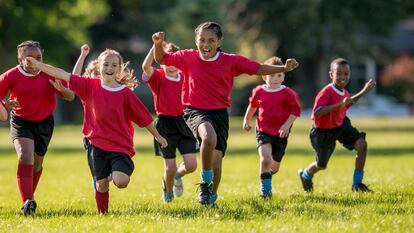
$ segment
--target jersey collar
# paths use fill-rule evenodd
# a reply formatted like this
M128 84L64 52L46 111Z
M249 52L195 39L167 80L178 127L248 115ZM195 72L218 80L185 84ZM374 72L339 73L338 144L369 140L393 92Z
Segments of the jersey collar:
M40 71L36 74L31 74L25 71L21 65L18 65L17 67L20 73L28 77L33 77L37 76L40 72Z
M118 87L110 87L104 84L102 79L101 81L101 87L106 90L114 92L119 91L125 88L127 86L123 85L122 85Z
M214 57L208 59L204 59L199 52L199 55L200 59L204 61L216 61L218 58L220 54L220 53L221 52L217 51Z
M345 92L343 89L342 91L337 88L336 88L332 83L328 85L331 86L332 89L338 94L342 96L346 95L345 94Z
M181 76L180 73L177 73L177 76L179 77L171 77L166 74L165 75L166 79L174 82L179 82L181 80Z
M267 92L277 92L282 90L286 88L286 87L285 85L281 85L279 88L275 89L268 88L266 84L263 84L262 87L263 90Z

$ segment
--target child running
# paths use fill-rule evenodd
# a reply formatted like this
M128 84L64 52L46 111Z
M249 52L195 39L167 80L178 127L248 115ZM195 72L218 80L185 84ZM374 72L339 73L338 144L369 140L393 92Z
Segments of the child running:
M247 131L251 130L250 122L257 109L259 109L259 114L256 121L256 135L258 152L260 156L260 172L261 196L265 199L272 197L272 176L279 171L281 161L284 156L290 132L292 125L296 118L300 116L301 111L297 94L291 89L281 84L286 76L282 72L271 75L261 76L267 84L257 86L253 91L249 101L250 103L246 111L243 124L243 128ZM284 65L279 57L272 57L264 62L265 64L276 65Z
M350 66L347 60L340 58L331 61L329 75L333 82L326 86L320 91L316 97L312 113L313 124L310 133L310 138L312 146L316 153L316 161L312 163L305 169L301 169L298 171L303 188L307 192L313 191L313 176L321 170L326 169L329 160L335 148L337 139L346 148L350 150L356 149L357 153L355 161L355 168L353 177L352 190L358 192L372 192L366 185L362 183L367 150L367 143L365 139L365 132L361 132L352 126L350 120L346 114L348 109L362 97L371 91L377 83L372 79L368 81L360 92L355 95L350 97L349 93L345 88L350 79Z
M185 106L184 117L195 137L200 141L201 173L201 180L198 198L199 204L214 206L218 196L217 192L221 178L222 160L226 153L229 124L227 109L230 105L230 93L233 86L234 78L242 74L256 75L265 75L290 71L296 68L298 64L295 59L288 59L285 66L261 64L236 54L229 54L221 51L222 38L223 34L220 25L214 22L204 22L195 29L195 39L197 50L191 49L182 50L172 53L167 53L163 50L164 32L153 33L152 39L154 44L154 55L157 63L176 67L183 72L184 80L182 101Z
M178 197L182 196L183 192L183 187L182 178L183 176L196 170L197 162L195 155L196 151L197 142L191 131L186 124L183 118L183 108L181 94L183 79L183 74L177 70L174 66L169 66L161 65L161 69L157 69L152 66L154 57L153 48L151 48L142 65L143 73L142 77L143 81L147 82L154 96L154 104L158 119L155 124L156 128L160 133L168 142L168 147L164 148L160 150L164 160L164 174L162 178L163 200L170 203L174 198L174 194ZM183 157L183 162L177 168L176 161L176 151L177 147ZM164 46L167 52L174 52L179 49L172 43L168 43Z
M85 146L88 150L88 163L92 174L96 182L96 189L95 196L97 207L99 213L107 213L109 200L109 181L108 176L112 172L112 178L115 185L119 188L126 188L130 180L130 177L134 169L134 165L131 158L135 153L133 146L133 140L134 130L132 122L136 123L139 127L145 127L156 139L163 147L167 147L167 142L158 132L152 124L153 119L149 112L131 89L137 85L133 71L128 69L127 64L123 62L121 55L115 50L107 49L98 56L99 65L100 78L87 78L65 72L65 71L43 63L34 59L28 58L27 61L35 67L61 80L69 82L70 87L79 97L84 105L85 117L83 132L86 139Z
M60 95L64 99L70 101L74 99L74 93L70 90L64 87L60 81L56 81L55 78L41 71L26 61L27 57L39 62L43 62L43 51L38 41L25 41L17 46L18 59L19 65L2 74L0 78L0 99L3 100L10 90L9 102L12 108L10 115L10 133L18 158L17 181L23 205L20 210L25 216L34 214L36 210L37 204L33 197L43 171L43 160L53 133L54 125L54 120L53 113L56 108L55 94Z

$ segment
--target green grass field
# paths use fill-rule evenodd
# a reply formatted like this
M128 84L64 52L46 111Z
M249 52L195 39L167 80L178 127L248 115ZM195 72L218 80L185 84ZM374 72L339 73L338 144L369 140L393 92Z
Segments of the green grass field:
M309 121L300 119L296 122L289 140L288 148L279 173L273 177L273 199L264 202L259 196L259 160L255 147L255 136L253 132L246 133L241 130L241 118L232 118L231 127L228 152L223 162L223 176L219 191L219 209L203 208L196 201L196 185L199 181L199 171L184 177L184 195L170 204L164 204L161 199L161 177L163 169L162 158L153 156L152 139L143 129L136 129L136 156L133 158L136 168L128 188L119 191L113 184L110 188L110 213L102 216L96 214L94 195L91 185L91 178L82 146L82 138L80 126L57 126L44 165L44 172L35 196L38 206L36 215L32 217L24 217L18 212L21 204L16 182L17 159L8 134L8 128L0 128L0 232L266 232L413 232L414 225L414 119L401 118L395 119L385 118L353 119L353 125L366 132L369 149L364 181L374 190L374 194L352 193L351 188L355 152L347 151L338 144L337 148L328 165L328 169L317 174L314 180L314 194L304 194L296 170L306 166L315 159L308 138Z

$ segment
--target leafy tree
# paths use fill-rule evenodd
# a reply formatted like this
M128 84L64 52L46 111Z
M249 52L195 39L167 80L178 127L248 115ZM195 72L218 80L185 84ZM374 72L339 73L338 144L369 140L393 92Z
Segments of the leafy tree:
M39 41L45 50L45 61L53 63L68 68L72 66L69 55L75 46L77 49L81 44L91 41L87 31L88 27L94 24L106 14L109 10L108 6L104 0L62 0L58 1L52 0L33 0L29 1L19 0L1 0L0 5L0 53L3 59L0 68L2 72L16 64L16 46L22 41L31 39Z

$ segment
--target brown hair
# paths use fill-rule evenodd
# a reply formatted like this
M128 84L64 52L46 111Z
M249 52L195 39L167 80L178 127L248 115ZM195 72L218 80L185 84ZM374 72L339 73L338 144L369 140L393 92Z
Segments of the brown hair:
M26 40L28 41L24 41L17 46L17 50L18 56L17 56L19 63L23 56L24 52L28 47L33 48L39 48L42 54L43 53L43 49L41 47L39 42L30 40Z
M120 70L120 75L116 77L116 81L121 84L126 86L132 89L140 85L139 84L139 83L134 75L134 70L129 68L128 69L129 62L123 62L123 59L119 52L116 51L111 49L107 49L99 55L98 60L101 62L104 58L105 57L110 55L114 55L118 57L119 64L121 69Z
M264 62L264 64L275 65L284 65L281 59L282 58L280 58L276 56L273 56L271 57Z
M171 52L175 52L179 50L179 47L176 45L170 42L171 43L165 42L163 45L165 51L170 53Z
M213 31L216 35L219 40L222 39L223 35L221 27L218 23L208 21L208 22L201 23L195 30L196 37L199 34L202 29L208 29ZM219 48L218 46L217 51L222 51L220 46Z

